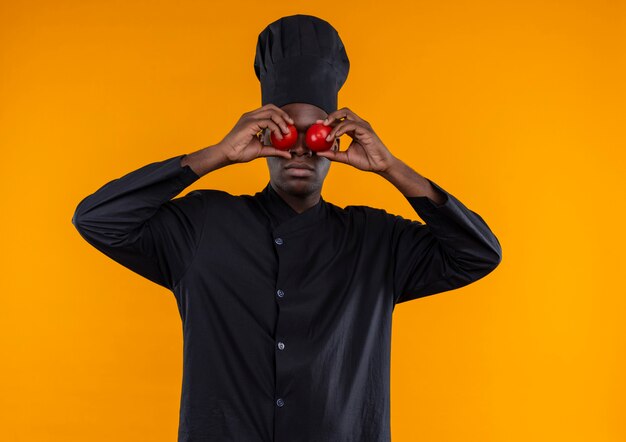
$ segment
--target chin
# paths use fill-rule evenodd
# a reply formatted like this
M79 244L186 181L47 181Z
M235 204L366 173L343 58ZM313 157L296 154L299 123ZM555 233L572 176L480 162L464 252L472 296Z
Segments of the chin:
M313 181L301 178L288 178L283 181L283 185L282 187L284 191L292 195L305 196L315 192L319 189L318 183Z

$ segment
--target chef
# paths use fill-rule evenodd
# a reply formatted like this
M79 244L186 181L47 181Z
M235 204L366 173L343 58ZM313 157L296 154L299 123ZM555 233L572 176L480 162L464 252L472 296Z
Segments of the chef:
M337 95L350 70L346 50L337 32L326 20L301 14L278 18L259 34L253 67L261 85L262 107L245 113L219 144L151 163L110 181L79 202L71 222L87 242L114 261L174 293L183 326L183 381L180 405L178 441L261 442L390 442L390 362L392 314L397 304L466 286L492 272L501 263L500 243L483 219L435 182L419 174L390 151L373 130L372 125L350 109L337 107ZM332 162L340 162L389 181L405 198L422 222L363 205L337 206L321 197L322 185ZM270 179L256 194L233 195L222 189L198 189L176 198L189 185L216 169L265 157ZM331 126L332 149L314 153L306 144L306 129L316 122ZM271 135L287 134L290 123L298 129L297 143L288 151L271 146ZM346 133L352 140L347 150L340 150L339 137Z

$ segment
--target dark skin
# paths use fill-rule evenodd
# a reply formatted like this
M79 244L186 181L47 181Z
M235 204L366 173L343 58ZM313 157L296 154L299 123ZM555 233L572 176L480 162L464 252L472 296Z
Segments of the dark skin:
M380 139L369 123L345 107L328 114L316 106L304 103L290 103L280 108L270 103L242 115L232 130L217 144L186 155L181 161L181 166L188 166L199 176L228 165L247 162L262 157L267 157L271 186L298 214L319 203L322 186L332 161L344 163L363 171L373 172L388 180L406 197L426 196L437 205L444 205L447 196L435 189L428 180L392 154ZM319 152L311 152L305 144L305 130L311 123L322 122L332 128L327 140L335 140L331 149ZM297 143L290 152L279 150L271 145L268 132L262 141L261 132L270 130L280 137L281 132L288 133L287 123L294 123L299 131ZM291 163L299 163L310 167L309 173L297 173L294 169L286 170ZM345 151L339 151L339 137L345 134L353 139Z
M292 151L292 160L270 156L266 158L270 174L270 183L274 189L296 212L300 213L317 204L320 198L323 182L329 170L331 161L339 162L350 165L360 170L376 173L389 181L406 196L426 196L438 205L444 204L446 196L435 189L428 180L392 154L383 143L374 131L371 125L348 108L341 108L329 114L316 106L305 103L291 103L281 107L294 121L298 131L298 140ZM304 139L306 127L316 122L321 122L333 128L326 140L336 139L329 151L314 152L312 157L306 156L310 151L305 144ZM315 168L315 174L310 177L295 177L288 174L284 166L293 161L300 161L309 164ZM345 133L353 139L346 151L339 151L339 137Z
M301 213L319 202L323 183L328 173L331 163L330 159L317 155L306 146L305 137L306 129L313 123L322 121L329 115L319 107L305 103L290 103L281 107L293 120L298 132L297 143L290 149L291 159L273 156L266 157L272 187L296 212ZM307 176L296 176L288 171L285 166L293 162L300 162L311 166L314 173ZM331 149L335 151L339 150L339 140L337 137Z

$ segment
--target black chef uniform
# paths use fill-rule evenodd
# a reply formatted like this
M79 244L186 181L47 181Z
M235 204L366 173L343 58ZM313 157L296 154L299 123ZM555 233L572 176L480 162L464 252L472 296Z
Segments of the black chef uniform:
M183 326L183 381L180 406L178 442L390 442L390 360L392 313L396 304L462 287L483 277L497 267L502 257L499 241L481 217L431 180L431 184L446 196L441 206L426 197L405 197L423 222L407 219L376 208L355 205L341 208L321 198L316 205L298 214L268 185L255 195L233 195L222 190L202 189L174 198L200 177L188 166L180 167L185 154L145 165L104 185L79 203L71 221L85 241L120 264L171 291L175 297Z

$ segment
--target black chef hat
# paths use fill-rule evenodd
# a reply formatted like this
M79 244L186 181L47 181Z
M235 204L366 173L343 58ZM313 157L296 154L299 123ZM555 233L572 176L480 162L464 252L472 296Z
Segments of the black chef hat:
M259 34L254 63L255 73L261 84L262 104L272 103L279 107L292 102L302 102L312 104L319 107L328 113L337 110L337 96L348 75L349 61L343 43L335 29L326 21L314 16L298 14L281 18L271 23Z

